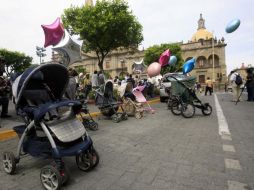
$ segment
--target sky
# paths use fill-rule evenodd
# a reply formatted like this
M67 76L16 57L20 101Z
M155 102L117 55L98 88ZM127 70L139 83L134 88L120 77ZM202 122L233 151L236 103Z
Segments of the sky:
M254 57L254 13L253 9L254 5L254 0L174 0L128 0L129 6L143 27L144 40L139 48L147 48L153 45L157 44L183 41L186 44L197 30L199 16L201 12L205 21L205 25L207 30L214 33L217 39L225 38L226 48L226 63L228 72L233 69L241 66L241 63L245 63L246 66L250 64L254 66L254 62L252 56ZM36 56L36 46L43 47L45 38L41 25L44 24L48 25L53 23L57 18L62 16L64 9L68 8L72 5L77 6L84 4L85 0L45 0L41 1L37 0L1 0L0 13L0 48L5 48L11 51L17 51L22 52L29 56L33 57L33 63L39 63L39 57ZM241 26L233 33L228 34L224 31L226 26L232 19L241 19ZM52 46L48 46L46 51L47 55L43 61L49 61L51 57L51 50Z

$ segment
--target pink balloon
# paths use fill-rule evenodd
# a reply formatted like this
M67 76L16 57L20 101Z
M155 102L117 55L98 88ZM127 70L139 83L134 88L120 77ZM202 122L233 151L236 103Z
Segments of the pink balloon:
M160 63L162 67L167 65L171 54L168 48L167 50L162 53L159 59L159 63Z
M161 70L161 65L159 63L155 62L153 63L152 63L148 66L147 71L149 77L153 77L159 75Z
M58 17L55 21L55 22L50 25L41 25L44 31L45 36L45 40L44 47L50 46L51 45L55 45L59 43L62 38L64 34L64 30L63 26L60 22L60 18Z

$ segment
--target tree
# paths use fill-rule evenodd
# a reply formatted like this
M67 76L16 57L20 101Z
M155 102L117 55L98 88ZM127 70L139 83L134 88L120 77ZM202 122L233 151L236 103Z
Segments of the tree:
M32 61L32 57L28 56L27 56L23 53L22 53L15 51L11 51L4 49L0 49L0 56L1 56L3 61L2 61L5 67L5 72L7 76L10 76L11 73L18 72L22 72L31 65Z
M129 9L128 3L123 0L97 0L95 6L72 7L65 9L62 18L65 28L73 34L80 35L80 37L83 41L83 45L82 50L85 52L89 52L93 51L96 53L98 60L98 65L101 71L103 68L103 63L105 58L112 50L116 50L118 48L137 48L139 44L143 41L142 28L141 24L137 20L136 18Z
M161 73L164 74L168 72L174 72L181 71L182 66L183 64L183 60L181 54L181 49L180 45L176 43L171 43L173 44L166 44L156 45L152 46L145 50L144 62L147 66L148 65L154 62L158 62L161 54L166 50L169 49L171 53L171 55L173 55L177 57L177 62L175 65L171 66L166 66L162 67L162 69Z

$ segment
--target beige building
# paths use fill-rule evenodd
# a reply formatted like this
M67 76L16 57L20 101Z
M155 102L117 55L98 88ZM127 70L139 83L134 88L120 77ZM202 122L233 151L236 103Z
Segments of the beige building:
M181 44L182 54L183 60L186 61L194 57L196 58L196 64L194 70L190 74L197 77L197 81L202 85L205 86L205 81L208 77L214 81L214 87L217 89L223 89L227 80L226 68L225 55L225 46L228 45L224 42L224 38L218 40L214 37L212 33L205 29L205 21L202 17L201 13L198 22L198 28L196 33L194 33L190 41L186 43Z
M225 48L226 44L223 37L218 40L214 37L212 33L205 29L205 21L202 17L201 13L198 22L198 29L193 35L191 39L188 43L180 43L182 51L182 55L184 62L194 57L196 58L196 66L190 74L197 77L197 81L203 86L205 85L205 81L208 77L214 81L214 87L217 89L223 89L226 81L227 81L226 69L225 54ZM130 49L121 49L114 51L107 56L104 61L104 70L110 73L111 77L123 75L127 73L133 74L133 68L134 62L141 61L144 57L144 50L141 51L137 50L134 51ZM85 68L88 73L92 73L96 70L99 70L97 57L95 53L82 53L82 62L73 64L73 67L82 66Z
M122 49L124 50L119 49L119 50L114 51L107 56L104 60L104 62L103 66L105 71L109 73L111 77L123 75L128 74L132 74L133 72L133 66L134 62L138 62L142 60L144 56L144 50L141 51L137 50L134 51L130 49ZM95 70L99 71L98 62L98 61L97 57L95 53L83 53L82 56L82 62L73 64L73 67L83 66L86 70L87 73L93 73Z

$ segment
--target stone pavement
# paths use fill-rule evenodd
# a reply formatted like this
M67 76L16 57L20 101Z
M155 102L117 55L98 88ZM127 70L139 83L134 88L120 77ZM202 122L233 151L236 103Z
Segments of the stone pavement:
M116 124L108 120L99 120L99 130L94 132L89 132L100 155L101 160L98 166L93 171L86 173L79 170L76 166L74 158L65 158L66 164L72 172L70 182L61 189L70 190L83 190L87 189L92 190L155 190L227 190L247 190L254 189L254 158L253 139L254 133L253 124L254 120L253 115L254 108L253 103L241 102L236 106L231 102L229 94L217 94L218 98L227 121L232 136L225 136L221 137L218 133L218 124L215 106L213 96L202 97L203 100L210 102L213 107L213 112L211 116L206 117L202 115L200 110L197 110L195 117L190 119L186 119L181 116L174 116L170 111L166 109L166 105L161 103L153 105L156 110L156 114L146 114L145 117L139 120L132 118ZM40 170L43 166L50 162L28 156L21 160L17 167L16 174L12 176L7 175L0 168L0 189L18 190L33 189L42 189L39 178ZM17 147L17 138L11 140L0 142L1 152L7 150L11 150L15 151Z

